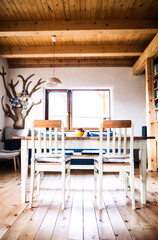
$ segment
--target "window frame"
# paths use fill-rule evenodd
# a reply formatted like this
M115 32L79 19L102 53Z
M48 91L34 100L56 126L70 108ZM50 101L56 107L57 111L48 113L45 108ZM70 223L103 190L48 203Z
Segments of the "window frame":
M45 100L45 120L48 120L49 101L49 93L52 92L67 92L67 126L65 126L65 130L68 131L72 131L76 129L72 127L72 95L74 91L108 91L109 93L109 121L111 118L111 93L110 89L46 89ZM98 131L100 129L93 127L95 128L90 127L92 128L84 128L85 130L87 129L95 131L97 130Z

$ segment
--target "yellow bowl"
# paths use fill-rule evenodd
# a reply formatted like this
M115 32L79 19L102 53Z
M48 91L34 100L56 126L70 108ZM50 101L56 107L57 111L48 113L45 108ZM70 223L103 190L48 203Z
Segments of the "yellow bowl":
M85 129L79 128L75 130L76 136L81 137L83 136L85 131L83 130Z

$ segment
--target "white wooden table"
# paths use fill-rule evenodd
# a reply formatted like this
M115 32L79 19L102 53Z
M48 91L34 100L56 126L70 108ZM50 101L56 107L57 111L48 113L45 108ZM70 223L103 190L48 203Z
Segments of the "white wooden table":
M150 139L154 137L134 137L134 149L139 149L140 155L139 153L140 164L139 162L140 170L140 187L141 203L144 204L146 203L146 163L147 165L146 157L147 153L146 152L146 145L147 139ZM28 149L31 149L31 138L29 137L14 137L14 139L21 139L21 199L23 203L27 201L27 188L28 168ZM65 148L68 149L99 149L99 137L84 137L80 138L76 137L65 137ZM80 165L82 166L77 165L73 165L72 169L93 169L93 165ZM86 158L85 154L80 156L73 156L73 158ZM92 158L92 156L90 155L86 157L88 158ZM129 144L129 142L127 139L127 144Z

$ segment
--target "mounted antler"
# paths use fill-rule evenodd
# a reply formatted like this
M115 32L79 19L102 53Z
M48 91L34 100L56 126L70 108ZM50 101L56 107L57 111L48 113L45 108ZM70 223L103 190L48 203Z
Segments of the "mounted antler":
M0 72L0 74L2 77L5 89L8 97L11 98L13 97L7 87L5 79L6 72L4 72L4 68L2 65L2 72Z
M42 78L38 80L37 84L33 87L33 89L31 90L30 95L32 95L35 92L41 88L37 86L41 85L42 83L44 83L45 81L42 81ZM38 87L38 88L37 87Z
M19 82L18 80L15 84L13 84L13 80L11 80L11 82L7 85L9 85L12 91L14 98L16 98L17 97L15 89L16 85L17 86Z
M3 101L4 100L4 96L2 96L1 100L2 108L5 114L12 118L15 122L16 121L16 117L12 112L8 104L6 104L7 110L5 109Z
M21 89L25 90L28 90L28 87L29 85L32 81L29 82L27 86L26 87L27 82L31 77L35 75L36 74L33 74L28 77L29 78L23 79L25 78L21 75L18 75L18 77L20 77L22 79L23 83L23 88Z
M4 97L4 95L1 100L2 108L5 114L9 116L14 122L14 127L18 129L24 128L25 118L26 118L33 107L33 106L37 105L41 103L41 100L36 103L33 102L29 107L28 102L28 95L30 95L30 96L35 92L40 89L40 85L45 82L40 79L38 81L29 93L28 92L29 85L33 82L28 80L36 74L33 74L31 75L25 79L22 75L18 75L22 80L23 84L21 94L20 92L19 96L15 89L19 82L13 83L13 80L8 84L11 90L10 92L7 86L5 78L6 74L5 70L4 72L4 68L2 65L2 72L0 72L0 76L2 76L3 81L6 92L8 97L12 103L12 111L10 108L8 104L7 103L5 108L3 103ZM26 91L23 96L23 91Z

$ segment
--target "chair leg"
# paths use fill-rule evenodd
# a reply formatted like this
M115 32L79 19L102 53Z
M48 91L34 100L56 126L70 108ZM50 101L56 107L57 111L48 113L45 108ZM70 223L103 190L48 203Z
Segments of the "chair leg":
M132 160L131 164L130 179L131 194L132 208L134 211L135 209L135 190L134 175L134 163Z
M67 178L68 190L68 198L70 195L70 173L71 175L70 170L70 163L69 163L67 171L68 171L67 175L68 174Z
M14 170L17 171L16 162L16 157L13 158L14 164Z
M17 156L17 163L19 169L20 167L20 163L19 156Z
M99 209L102 209L102 184L103 178L102 180L103 176L103 172L102 169L103 168L99 169Z
M124 172L124 182L125 196L129 195L128 194L128 190L127 192L128 186L128 177L126 172Z
M40 192L40 186L41 176L41 172L38 172L37 177L37 193L39 196Z
M42 171L40 175L41 176L41 180L43 180L44 176L44 172Z
M30 201L29 206L31 209L32 205L33 198L34 188L34 182L35 168L34 162L35 161L31 160L31 172L30 187Z
M62 209L66 208L65 207L65 179L66 181L65 177L66 173L65 172L65 166L62 170Z
M95 161L94 163L94 197L96 197L97 193L96 195L97 189L97 169Z

